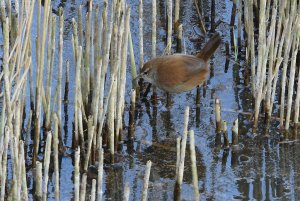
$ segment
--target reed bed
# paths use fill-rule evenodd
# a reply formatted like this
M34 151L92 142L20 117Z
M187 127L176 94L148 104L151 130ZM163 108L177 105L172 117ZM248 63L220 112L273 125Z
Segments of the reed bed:
M280 129L288 131L290 126L290 119L296 125L298 121L299 105L298 101L293 102L295 81L298 79L299 74L296 74L296 56L298 52L299 40L299 20L297 7L299 6L297 1L271 1L259 1L260 5L255 5L256 1L244 1L244 22L247 38L246 45L248 62L251 66L251 83L254 100L254 121L253 132L256 133L259 122L259 115L263 102L264 106L265 120L269 126L271 117L275 113L273 110L276 98L280 100L280 107L279 111L280 117ZM255 26L254 15L258 22L258 38L255 34ZM254 11L256 6L260 6L258 16ZM294 119L291 118L292 111L294 111ZM257 41L258 47L254 46ZM300 97L297 92L296 97ZM280 93L277 91L280 87ZM267 21L268 26L265 25ZM287 86L287 80L289 80L288 84Z
M0 144L0 177L1 184L0 200L28 200L28 194L26 165L31 165L33 169L33 196L39 200L48 200L50 177L53 163L54 175L53 180L55 200L60 200L60 174L61 156L65 150L63 139L63 129L62 108L69 104L74 104L74 117L72 137L72 158L74 166L73 174L74 194L74 200L85 200L90 196L92 200L102 200L103 195L104 165L105 153L109 153L111 163L114 163L116 154L123 142L124 130L123 120L125 108L125 95L127 60L130 52L131 73L133 89L131 94L130 125L129 139L133 142L136 107L136 99L139 95L139 90L135 79L137 74L130 27L130 16L131 10L124 0L114 0L110 3L106 0L100 5L90 0L85 15L83 5L78 8L78 17L72 19L72 35L73 67L69 61L64 62L64 14L63 9L59 7L58 16L52 14L51 0L36 0L22 0L13 9L9 0L1 10L1 20L3 24L3 71L0 75L1 80L4 84L3 98L1 115ZM178 43L182 52L183 32L183 25L179 22L180 0L175 1L175 20L173 25L172 10L172 1L167 0L167 46L164 54L171 54L173 29L178 35ZM184 118L184 128L182 142L177 139L178 151L176 169L176 185L179 189L179 197L183 178L186 146L188 135L189 108L187 107ZM139 8L139 25L140 47L139 64L141 69L144 63L143 44L143 1L141 0ZM152 58L156 57L156 0L153 0L152 15ZM195 148L193 134L191 130L191 148L193 163L193 171L195 199L199 196L197 180ZM142 195L143 200L147 200L150 172L152 162L148 160L146 168ZM75 77L75 86L74 103L68 103L68 94L70 75L73 69ZM96 178L92 180L91 192L87 189L88 181L88 172L90 166L96 166L98 172ZM25 112L26 104L26 93L29 89L30 97L30 114L27 118ZM31 32L34 14L37 18L37 33ZM130 188L126 183L124 200L129 200ZM25 143L23 136L22 127L27 120ZM9 161L11 165L11 178L7 178ZM32 151L28 148L30 143L34 144ZM64 98L65 106L61 105ZM62 98L63 89L66 91ZM65 78L65 86L62 85ZM16 12L11 11L16 8ZM30 160L30 164L25 163Z

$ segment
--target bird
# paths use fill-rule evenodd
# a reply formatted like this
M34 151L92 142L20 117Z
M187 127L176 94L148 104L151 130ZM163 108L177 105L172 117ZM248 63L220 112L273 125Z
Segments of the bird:
M221 38L219 34L215 33L209 40L198 54L194 55L178 54L163 56L155 58L145 63L142 68L140 73L136 79L143 78L147 82L148 82L164 91L171 93L179 93L192 90L194 87L203 85L207 78L209 74L209 60L221 43Z

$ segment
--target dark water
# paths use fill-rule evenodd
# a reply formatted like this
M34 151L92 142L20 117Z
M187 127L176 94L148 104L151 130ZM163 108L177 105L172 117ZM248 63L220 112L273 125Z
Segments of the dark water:
M215 21L222 21L216 29L222 35L223 43L217 51L211 61L211 70L210 77L205 88L201 88L201 100L200 117L196 109L196 89L189 92L172 96L171 107L166 107L165 93L159 91L159 99L157 105L145 102L138 102L135 137L134 145L130 146L125 142L121 150L117 155L117 163L113 165L105 165L104 182L104 200L122 200L125 181L130 183L130 200L140 200L143 187L143 180L145 165L149 159L153 162L151 171L148 195L148 200L173 200L173 194L176 158L176 138L182 134L184 110L186 106L190 106L190 116L189 129L195 130L198 175L201 200L300 200L300 154L300 146L298 142L289 144L280 144L278 140L277 122L273 122L269 140L260 136L264 135L263 125L257 137L252 138L249 116L242 115L235 111L251 111L250 89L243 85L242 69L233 62L234 56L232 55L228 64L225 53L225 43L231 44L230 33L230 23L232 4L230 0L216 2ZM59 6L64 6L65 23L64 36L64 59L70 60L70 75L69 102L64 105L62 121L64 126L63 137L66 146L71 147L75 80L75 69L71 41L72 29L71 18L77 18L77 7L83 2L75 0L63 1L56 0L52 1L54 10ZM187 54L193 54L200 49L206 39L199 35L199 20L193 1L187 0L181 0L181 13ZM215 146L215 123L214 102L216 97L220 97L222 110L222 118L228 122L229 137L231 141L231 128L234 120L239 117L240 141L240 148L236 150L226 150ZM70 200L73 196L73 184L72 175L73 171L72 158L64 155L61 162L60 187L61 200ZM157 54L161 55L165 47L166 30L165 25L166 8L165 1L157 1L158 14L157 18L158 24ZM144 5L144 34L145 62L151 57L151 0L145 0ZM137 63L139 61L138 12L138 1L131 0L131 27ZM183 200L193 200L192 175L191 173L189 151L187 151L182 196ZM211 17L211 1L204 0L203 4L206 26L210 31ZM127 126L131 83L130 72L128 67L125 121ZM49 192L49 198L54 199L53 176L50 181ZM54 69L54 84L58 75ZM227 64L229 69L224 70ZM128 133L125 128L124 135ZM28 187L32 188L32 182Z

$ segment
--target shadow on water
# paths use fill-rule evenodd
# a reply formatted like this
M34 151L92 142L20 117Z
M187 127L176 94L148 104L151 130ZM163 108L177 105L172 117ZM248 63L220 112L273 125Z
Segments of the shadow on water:
M234 33L231 24L232 20L231 14L235 12L231 1L202 0L202 7L206 29L210 32L216 31L220 33L224 42L218 50L211 62L211 71L209 79L204 87L185 93L171 96L171 106L167 107L167 103L163 92L159 91L157 104L153 106L148 95L148 100L138 103L135 133L135 138L132 142L125 138L125 142L118 154L120 156L115 165L105 165L104 184L104 194L105 200L123 200L124 183L129 181L131 192L131 200L140 200L143 186L143 177L145 164L149 159L154 163L151 170L148 200L173 200L173 191L175 180L176 148L176 138L181 135L183 128L183 118L185 105L189 105L191 109L189 128L195 130L196 156L201 200L253 200L271 200L275 199L300 200L300 142L285 144L279 142L277 130L278 122L272 122L270 133L271 138L264 138L264 124L259 129L259 134L256 138L251 137L251 125L248 116L234 112L240 110L248 112L253 109L251 94L249 87L245 86L242 78L244 74L243 62L242 58L238 63L233 62L234 58L234 51L231 47ZM232 123L235 119L239 118L240 141L239 148L226 150L221 147L215 146L215 122L214 101L216 97L220 98L223 111L222 118L228 122L230 132ZM200 49L204 41L203 37L197 34L194 28L199 26L198 16L193 1L181 0L181 19L184 29L185 46L188 54L193 54ZM65 51L64 58L70 60L70 81L65 87L65 94L63 108L63 141L65 146L71 147L72 135L72 126L74 110L74 66L72 52ZM61 200L70 200L73 196L72 172L73 166L71 157L72 151L68 149L60 161ZM65 12L64 49L71 49L72 18L77 16L77 8L81 1L74 0L66 1L52 0L54 13L59 6L64 7ZM160 55L165 47L166 33L166 1L158 1L158 31L157 51ZM186 158L182 196L186 200L193 200L192 177L190 159L188 149ZM139 57L138 46L138 1L130 0L132 9L131 26L135 55ZM150 58L151 50L151 20L144 20L145 47L146 59ZM151 16L151 0L144 0L144 16ZM54 199L54 183L49 182L50 199ZM126 102L130 102L130 89L128 85ZM126 126L128 121L128 108L126 107L125 120ZM128 69L128 80L131 79ZM87 187L91 187L90 180ZM201 101L196 104L196 99ZM27 113L31 108L26 108ZM200 96L196 97L197 91ZM90 174L91 178L96 176ZM231 131L229 137L231 141Z

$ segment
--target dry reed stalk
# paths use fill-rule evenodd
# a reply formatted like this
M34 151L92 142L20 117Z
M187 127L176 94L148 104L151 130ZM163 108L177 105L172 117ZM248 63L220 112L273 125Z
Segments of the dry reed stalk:
M75 80L76 80L75 87L75 96L74 101L75 107L74 111L75 115L75 120L74 118L75 124L75 131L74 135L75 139L75 146L78 142L79 138L79 134L83 134L82 123L82 119L80 122L80 118L82 118L81 111L81 101L82 103L81 94L81 64L82 52L82 48L81 45L78 49L77 59L76 61ZM75 23L75 21L73 21L73 26ZM75 28L74 30L76 30ZM75 46L76 48L76 45Z
M75 161L74 170L75 168L74 173L74 201L79 201L80 195L79 196L80 188L80 159L80 148L79 146L75 152Z
M26 157L24 153L24 145L22 141L20 143L20 149L19 147L21 156L20 164L21 168L21 174L22 180L21 178L22 195L21 194L23 200L24 198L24 201L27 201L28 199L28 193L26 173L26 169L25 158Z
M82 5L79 5L78 10L78 31L77 29L73 31L73 33L74 35L76 31L76 35L77 33L79 37L78 38L79 46L83 46L82 47L84 46L83 39L84 38L83 33L83 29L82 20L83 22L82 13Z
M27 150L29 143L30 135L31 131L32 119L33 115L33 111L31 110L30 110L27 123L26 130L25 145L25 149ZM27 151L24 152L27 153ZM25 156L26 158L26 155Z
M107 30L107 2L105 1L103 5L102 19L103 25L103 38L104 38L102 45L102 57L105 57L101 59L100 58L100 53L99 54L98 58L96 60L96 64L95 68L97 73L96 72L95 81L95 88L93 91L92 108L94 121L93 124L95 126L95 130L97 128L98 118L99 113L98 115L99 110L102 110L103 104L102 104L104 92L104 82L106 70L105 69L105 72L103 68L107 68L108 61L106 57L106 52L109 51L107 46L110 42L104 39L110 39L109 38L109 33ZM100 44L96 45L96 50L100 52L100 46ZM98 35L99 34L95 34L95 39L100 40L96 35Z
M97 200L96 199L96 180L94 179L93 178L92 183L91 196L90 200L93 201Z
M44 62L44 53L48 24L48 19L50 11L50 0L45 0L44 5L43 29L42 33L41 44L39 51L41 51L41 53L39 56L40 59L38 60L39 62L37 66L38 70L37 71L36 79L37 77L36 92L36 100L35 123L36 123L35 128L34 152L33 155L33 164L35 164L39 148L40 134L40 130L41 124L40 119L41 121L41 114L42 90L43 82Z
M135 112L136 96L136 90L134 89L132 89L131 92L130 104L129 117L129 124L128 122L129 126L128 137L131 141L134 137L134 130L135 116Z
M287 32L285 38L287 42L284 45L284 55L282 71L281 85L281 89L280 104L281 102L280 109L280 128L283 129L284 127L285 106L285 100L286 82L286 78L287 70L292 42L291 37L293 28L293 24L295 19L296 11L296 1L294 0L291 1L292 4L290 8L290 14L287 18L288 24L287 28Z
M181 141L181 137L177 137L176 144L176 151L177 155L176 160L176 175L175 173L176 177L175 180L177 180L178 176L179 167L180 161L180 155L181 143L180 145Z
M195 146L194 131L192 130L189 131L190 139L190 150L191 164L193 180L194 198L195 201L201 200L200 199L198 183L198 176L196 162L196 155Z
M10 140L11 134L10 128L6 126L5 128L4 141L3 151L2 158L2 163L1 180L1 198L0 196L1 200L2 201L6 200L5 199L6 186L7 178L7 156L9 151L8 149L8 145Z
M241 45L241 40L242 24L242 12L243 8L242 4L242 0L239 0L238 5L239 3L238 12L238 49L240 49L242 44Z
M102 200L103 188L103 170L104 156L104 152L102 146L102 144L99 149L99 158L98 173L97 184L98 182L97 187L97 200L100 201ZM100 137L100 141L102 142L102 137Z
M247 25L248 23L248 35L247 33L248 39L248 49L250 53L251 67L251 76L253 81L252 82L252 92L254 97L255 97L254 92L256 91L255 84L256 74L256 70L255 66L257 65L255 64L256 58L255 47L254 36L254 31L253 12L253 0L249 0L249 2L247 1L245 1L245 6L247 7L249 16L248 15L247 21L248 19Z
M216 98L215 101L215 112L216 118L215 116L216 120L216 129L217 133L221 133L222 132L221 119L221 109L220 102L219 98Z
M47 134L46 145L44 155L44 176L43 193L43 201L46 201L48 196L48 190L49 170L50 159L51 151L51 146L52 136L51 132L48 132Z
M152 58L155 58L156 56L156 45L157 41L156 40L157 30L156 26L157 22L156 18L157 18L157 4L156 0L152 0L152 32L151 36L152 35L151 39L152 45L151 44L152 49L151 54ZM153 99L156 103L157 95L157 90L156 86L153 86ZM179 9L178 11L178 19L179 17Z
M86 193L86 187L87 179L87 175L85 172L82 176L81 182L80 187L81 185L80 194L80 201L85 201Z
M143 192L142 195L142 201L146 201L147 199L147 194L149 182L150 173L151 169L152 162L151 161L147 161L145 173L144 178Z
M11 123L12 123L13 116L11 106L12 108L11 101L11 88L9 76L10 73L9 68L9 22L7 17L3 23L3 68L4 76L3 74L4 80L4 98L6 106L7 112L7 121L6 125L7 125L12 129Z
M296 34L293 34L293 44L291 60L290 72L288 89L287 104L287 111L285 125L285 130L288 131L290 124L290 120L292 107L292 103L294 91L294 85L296 66L296 58L298 53L299 41L299 37L296 32Z
M269 58L268 75L266 87L267 89L265 97L265 114L267 126L269 125L269 123L271 116L271 110L270 112L271 106L271 98L273 79L273 66L275 65L274 58L274 53L275 43L275 35L271 40L270 51ZM274 2L274 7L277 8L277 1ZM277 32L276 39L279 35ZM278 25L277 26L278 28Z
M157 19L156 21L157 15L157 10L156 1L158 0L152 0L152 33L151 31L152 37L152 47L151 45L152 51L152 58L155 58L156 56L156 40L157 34L156 27ZM178 14L179 16L179 13Z
M36 60L37 66L40 62L40 50L41 46L40 48L41 32L41 18L42 20L41 13L41 0L37 0L37 11L38 9L37 18L37 29L36 46ZM38 75L39 68L37 68L37 73Z
M144 36L143 31L143 0L139 0L139 36L140 40L139 47L140 58L139 56L140 70L141 70L143 66L144 62L144 55L143 38L143 34Z
M89 99L88 99L90 92L91 88L90 87L90 62L91 44L91 36L92 10L92 0L90 0L89 3L88 14L87 12L86 19L86 24L85 41L85 45L84 64L84 71L85 71L83 75L85 76L85 79L83 85L84 83L86 88L83 92L83 97L85 97L83 100L84 104L87 105L89 104Z
M84 166L84 171L87 171L88 167L88 165L90 158L91 151L93 139L94 139L94 131L95 129L93 125L93 117L91 116L89 116L88 121L88 138L87 145L88 145L87 149L87 153L85 157Z
M62 112L61 114L62 90L62 80L63 62L63 46L64 22L64 16L63 9L61 6L59 9L59 34L58 49L58 53L59 57L58 60L58 74L57 87L58 91L57 104L57 113L59 125L61 125L61 120ZM67 74L66 75L67 77Z
M137 90L137 94L139 95L138 82L137 78L136 80L137 74L137 73L135 61L135 57L133 48L133 44L132 40L131 31L129 33L129 42L130 58L131 73L132 81L132 88Z
M238 128L238 119L236 119L233 124L232 131L232 145L234 146L238 146L238 137L239 133Z
M54 16L52 16L52 20L49 20L50 23L49 23L52 28L50 26L49 31L49 35L48 33L50 40L48 45L49 51L48 50L47 60L48 64L47 65L47 70L46 75L47 73L46 86L46 102L47 106L45 124L45 128L46 130L50 130L51 128L51 119L50 121L51 115L51 92L53 68L54 59L55 47L55 43L56 23L56 17Z
M128 48L128 36L130 25L130 7L128 7L126 11L125 18L125 27L123 36L122 47L121 63L120 74L120 78L118 82L119 86L117 105L117 112L116 139L121 141L121 137L119 137L119 132L122 132L122 119L124 111L125 96L126 76L126 72Z
M17 168L16 166L17 174L17 182L16 180L17 185L14 186L14 189L16 189L16 200L20 200L22 192L22 182L23 178L22 171L22 165L24 158L24 146L22 150L23 141L18 142L17 138L15 142L17 148L19 151L17 156L16 157L18 161Z
M116 79L116 83L112 85L112 89L108 111L108 118L107 120L108 124L109 146L110 153L111 157L111 162L113 163L114 161L115 143L118 143L118 139L116 139L115 125L116 111L117 92L119 68L120 56L119 52L120 48L118 48L118 41L120 34L123 30L122 26L119 26L119 19L121 22L120 13L120 2L117 2L115 11L114 16L113 31L112 38L111 53L110 58L111 56L111 67L110 71L111 79L115 78Z
M101 72L100 81L100 93L99 108L98 115L94 115L94 118L97 118L96 120L97 120L99 116L99 121L98 133L99 137L101 134L104 120L104 116L106 113L108 101L106 101L106 105L104 105L104 88L105 78L107 70L108 65L110 48L111 44L111 40L113 23L113 15L112 13L110 23L107 23L107 13L107 9L103 14L104 29L103 34L103 38L105 38L105 40L103 40L102 46L103 52L103 56ZM111 82L110 86L110 90L111 90L114 85L114 79L112 75L112 78L113 82ZM107 96L109 100L112 92L109 92ZM111 7L111 11L109 12L113 13L113 5ZM99 145L99 141L97 141L97 148ZM106 0L104 4L108 4ZM93 122L98 122L98 121L95 121Z
M266 70L268 57L270 56L270 49L271 43L273 39L275 36L275 30L276 20L277 8L273 6L272 13L271 25L270 27L268 37L266 37L266 33L265 18L266 20L265 10L269 10L268 6L266 9L266 2L261 2L260 8L264 10L264 11L260 10L260 24L259 31L260 29L259 38L258 55L258 59L256 77L256 84L255 89L256 87L255 98L255 112L254 121L253 132L255 133L258 125L258 121L259 113L261 102L264 98L266 93L266 87L267 77L266 79L267 72Z
M181 144L180 149L180 158L178 166L178 176L176 177L176 181L174 189L174 200L180 200L181 194L181 187L183 179L184 167L185 154L186 150L186 146L188 130L189 111L189 107L186 107L184 115L184 124L183 135Z
M128 182L126 182L124 190L124 196L123 200L125 201L129 201L130 193L130 187Z
M43 193L43 189L42 188L43 185L42 180L43 182L42 173L42 165L44 165L40 162L38 161L36 162L35 171L35 196L38 200L42 200Z
M299 120L299 111L300 95L300 81L299 81L298 80L296 96L295 100L294 109L294 118L293 120L295 125L298 124ZM299 80L300 74L300 69L299 67L298 74L298 79Z
M1 0L0 3L0 20L2 24L4 22L7 15L6 12L6 8L4 0Z
M184 25L180 24L178 26L178 30L177 45L177 52L181 53L183 50L183 44L182 46L183 38L183 26Z
M54 161L54 165L55 181L55 200L58 201L60 200L60 193L59 191L60 187L59 176L60 178L59 171L59 166L58 149L59 141L58 137L59 127L59 116L55 114L54 117L54 127L53 144Z
M18 195L19 190L18 187L19 168L17 167L19 167L18 162L19 164L18 158L19 152L18 148L18 144L17 140L15 136L12 136L9 147L10 147L11 151L12 169L12 183L11 181L12 186L10 194L8 197L8 199L19 200Z
M180 0L175 0L175 9L174 13L175 11L174 18L174 29L175 33L178 33L179 17L180 13Z
M171 54L172 42L172 0L167 0L167 23L168 21L167 28L167 48L169 49L166 49L167 54Z
M224 119L222 122L222 126L224 141L224 149L229 149L229 140L228 136L227 123Z
M203 22L201 9L199 8L197 0L194 0L194 5L195 3L196 8L200 23L200 27L203 33L206 34L206 29L204 25L204 22ZM200 2L201 4L201 1Z

